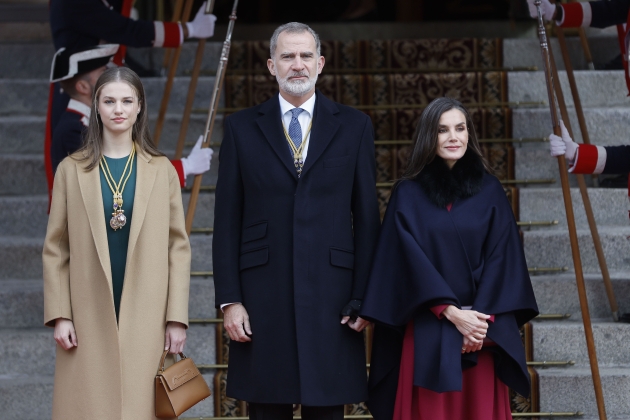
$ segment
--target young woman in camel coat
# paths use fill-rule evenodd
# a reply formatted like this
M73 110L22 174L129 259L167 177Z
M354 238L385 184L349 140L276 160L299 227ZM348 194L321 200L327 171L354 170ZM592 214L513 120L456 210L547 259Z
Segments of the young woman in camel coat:
M167 347L173 354L183 350L187 329L190 258L190 247L184 224L184 216L178 177L172 165L152 144L148 132L144 90L136 74L124 67L106 70L97 82L85 147L61 163L55 177L52 204L43 254L44 274L45 324L54 328L57 347L52 420L154 420L154 378L162 352ZM109 167L116 184L122 175L115 168L130 161L131 173L123 192L126 225L115 230L110 225L113 192L104 180ZM101 160L106 158L107 170Z

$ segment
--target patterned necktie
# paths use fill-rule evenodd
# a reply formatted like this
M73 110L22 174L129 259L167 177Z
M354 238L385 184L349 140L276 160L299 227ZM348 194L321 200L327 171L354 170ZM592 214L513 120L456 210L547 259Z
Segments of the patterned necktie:
M288 131L289 135L293 142L296 148L299 148L302 142L302 131L301 126L297 118L304 110L301 108L295 108L291 110L292 116L289 127Z

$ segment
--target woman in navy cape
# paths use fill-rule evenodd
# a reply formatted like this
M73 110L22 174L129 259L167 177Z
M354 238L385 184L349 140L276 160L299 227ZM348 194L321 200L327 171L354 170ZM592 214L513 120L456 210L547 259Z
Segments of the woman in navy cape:
M393 190L384 220L360 316L376 322L371 364L369 407L376 420L496 420L511 419L508 386L522 395L529 395L530 382L519 327L537 315L538 311L515 220L501 183L492 175L481 152L470 116L460 102L449 98L437 98L424 110L414 136L415 141L406 172Z

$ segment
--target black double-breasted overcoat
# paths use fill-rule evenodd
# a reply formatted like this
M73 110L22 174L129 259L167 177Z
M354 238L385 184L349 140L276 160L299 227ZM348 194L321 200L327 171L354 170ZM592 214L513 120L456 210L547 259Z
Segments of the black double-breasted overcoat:
M251 343L230 342L227 395L250 402L267 403L300 403L313 406L327 406L363 401L367 398L365 354L363 335L341 324L340 310L352 299L363 299L370 263L380 224L375 186L375 167L373 129L370 119L365 114L327 99L318 90L307 156L302 175L298 178L283 130L278 96L274 96L263 104L231 115L225 121L225 133L220 152L220 164L216 195L213 252L216 305L233 302L242 302L249 314L253 334Z

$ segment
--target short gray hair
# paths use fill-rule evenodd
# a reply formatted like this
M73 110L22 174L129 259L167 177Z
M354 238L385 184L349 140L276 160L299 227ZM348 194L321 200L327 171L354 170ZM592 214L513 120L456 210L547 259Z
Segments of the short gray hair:
M275 54L279 35L283 32L291 33L296 34L305 32L309 32L314 38L316 46L317 55L320 56L321 54L321 43L318 35L312 28L305 24L297 22L290 22L277 27L273 34L270 41L270 55L273 60Z

